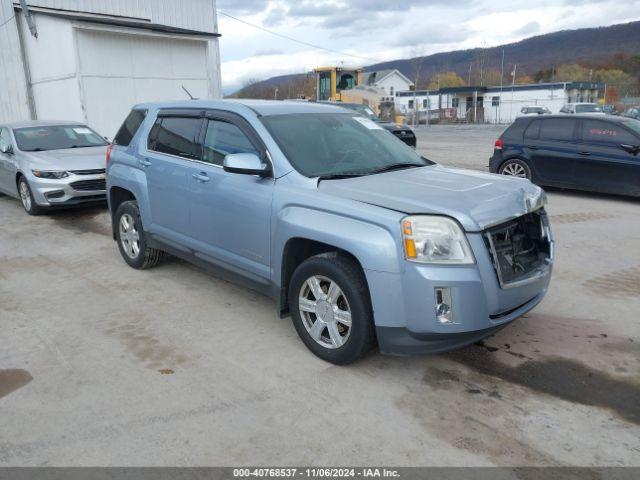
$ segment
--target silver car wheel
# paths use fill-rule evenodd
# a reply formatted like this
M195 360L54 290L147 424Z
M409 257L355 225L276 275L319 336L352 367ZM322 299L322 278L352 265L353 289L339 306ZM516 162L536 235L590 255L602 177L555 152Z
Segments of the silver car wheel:
M316 342L327 349L337 349L344 345L348 340L351 330L352 315L347 298L336 282L324 276L313 276L305 281L300 291L299 298L299 309L305 329Z
M527 178L527 173L524 167L518 163L510 163L505 166L502 171L502 175L512 176L520 178Z
M121 216L119 224L119 236L122 247L125 252L131 259L135 260L138 256L140 252L140 237L139 233L135 227L135 223L133 217L129 214L126 213Z
M32 206L31 194L30 193L29 188L24 180L19 183L19 192L21 200L25 210L30 211Z

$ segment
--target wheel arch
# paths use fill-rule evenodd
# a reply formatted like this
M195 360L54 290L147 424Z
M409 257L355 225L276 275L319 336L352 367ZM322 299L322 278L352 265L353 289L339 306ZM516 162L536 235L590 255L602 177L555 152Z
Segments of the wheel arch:
M112 225L112 235L114 240L116 239L115 228L115 215L118 209L121 204L127 201L137 201L135 194L128 189L117 186L110 187L108 199L111 217Z
M282 253L280 286L279 297L279 312L281 317L285 316L289 313L288 300L288 295L289 285L294 272L298 266L308 259L318 255L333 253L340 256L351 260L364 272L363 266L356 256L350 252L334 245L303 237L293 237L288 240L285 245Z

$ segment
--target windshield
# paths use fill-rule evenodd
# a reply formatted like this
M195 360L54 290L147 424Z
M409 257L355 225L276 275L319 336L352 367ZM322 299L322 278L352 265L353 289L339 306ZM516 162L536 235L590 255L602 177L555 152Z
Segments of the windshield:
M15 129L14 133L18 147L22 151L43 151L76 148L106 146L107 144L104 138L89 128L83 125L66 125L62 126L50 126L34 127Z
M631 119L630 120L626 120L622 122L624 126L634 131L635 133L640 134L640 120Z
M602 112L602 108L594 104L583 104L581 105L576 105L575 108L576 113L585 113L598 112Z
M363 104L351 104L349 105L345 105L345 108L351 109L364 116L374 121L379 121L379 118L374 112L371 108Z
M430 163L421 157L392 134L367 118L347 113L318 113L316 114L299 114L268 116L261 119L282 150L296 170L308 177L319 177L339 175L367 175L395 167L425 166Z

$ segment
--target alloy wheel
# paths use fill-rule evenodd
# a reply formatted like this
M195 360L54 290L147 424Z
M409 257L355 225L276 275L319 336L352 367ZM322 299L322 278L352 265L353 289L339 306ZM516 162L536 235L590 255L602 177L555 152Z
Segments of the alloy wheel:
M527 178L527 173L524 167L520 163L513 162L505 165L502 171L502 175L512 176L520 178Z
M322 346L329 349L336 349L342 347L347 341L351 332L352 316L348 301L342 290L336 282L324 276L312 276L305 281L301 288L298 301L300 313L305 328L313 340Z
M21 181L19 185L19 192L21 200L25 210L30 211L32 206L31 194L28 186L25 181Z
M140 236L135 226L135 222L133 218L130 214L125 213L121 216L119 224L119 235L121 244L125 252L130 258L135 260L138 256L140 252Z

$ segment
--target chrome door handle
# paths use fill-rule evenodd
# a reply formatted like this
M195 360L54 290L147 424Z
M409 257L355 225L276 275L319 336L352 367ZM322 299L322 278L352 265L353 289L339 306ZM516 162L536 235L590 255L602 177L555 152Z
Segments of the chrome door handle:
M151 161L147 160L149 159L142 158L138 160L138 162L141 166L146 167L151 166Z
M578 155L584 156L588 156L592 154L590 152L582 151L578 153L580 154Z
M207 173L200 172L202 173L193 174L193 178L200 182L205 183L210 181L210 178L205 174Z

